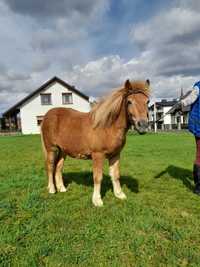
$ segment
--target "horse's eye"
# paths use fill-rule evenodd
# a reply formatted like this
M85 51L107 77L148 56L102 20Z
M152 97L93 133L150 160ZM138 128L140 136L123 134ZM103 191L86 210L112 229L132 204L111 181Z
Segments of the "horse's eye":
M130 99L127 103L127 105L132 105L132 101L131 103Z

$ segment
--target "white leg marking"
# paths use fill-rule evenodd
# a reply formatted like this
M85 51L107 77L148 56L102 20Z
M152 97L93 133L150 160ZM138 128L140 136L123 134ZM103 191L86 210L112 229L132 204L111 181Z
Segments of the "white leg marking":
M62 184L57 188L59 192L66 192L67 191L66 187Z
M94 184L94 190L93 194L92 199L93 204L97 207L99 207L103 206L103 202L101 198L100 191L100 184Z
M120 178L119 161L119 156L117 156L109 161L110 169L109 167L109 172L112 180L114 195L118 198L122 200L126 199L127 198L123 191L122 191L119 178Z
M56 190L54 185L48 185L49 194L50 193L52 194L56 193Z
M58 162L56 168L55 179L56 183L56 187L59 192L66 192L67 190L65 186L64 185L62 175L62 170L64 162L64 158L61 158Z

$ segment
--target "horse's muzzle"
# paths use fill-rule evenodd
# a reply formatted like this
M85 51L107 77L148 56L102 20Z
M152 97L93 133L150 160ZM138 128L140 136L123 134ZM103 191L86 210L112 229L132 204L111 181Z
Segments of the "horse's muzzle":
M138 121L137 126L136 128L140 135L141 134L145 134L148 130L148 122L144 120L140 120L142 121Z

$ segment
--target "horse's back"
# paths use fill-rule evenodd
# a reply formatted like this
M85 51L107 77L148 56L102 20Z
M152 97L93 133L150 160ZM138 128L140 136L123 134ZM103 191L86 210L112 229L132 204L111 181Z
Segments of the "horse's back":
M73 109L71 108L54 108L50 110L45 114L43 121L43 128L46 123L50 124L51 125L53 121L53 124L60 122L67 121L67 120L72 121L70 120L75 119L80 120L84 118L89 114L87 113L81 112Z
M80 116L84 115L83 116L87 114L88 113L82 112L81 112L72 108L68 108L58 107L57 108L53 108L51 109L45 114L44 119L45 119L52 116L57 116L59 117L72 115L70 116Z

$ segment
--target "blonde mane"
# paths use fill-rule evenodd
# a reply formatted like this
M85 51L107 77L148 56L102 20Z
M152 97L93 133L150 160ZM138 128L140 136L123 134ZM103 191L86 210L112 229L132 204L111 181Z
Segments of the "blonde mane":
M90 113L91 113L92 120L93 124L93 128L100 127L109 127L118 117L120 113L122 106L123 102L127 95L129 95L137 91L143 92L145 95L149 96L149 86L147 86L146 82L142 81L133 81L135 82L130 82L131 88L120 88L114 91L109 95L108 96L101 99L92 109Z

